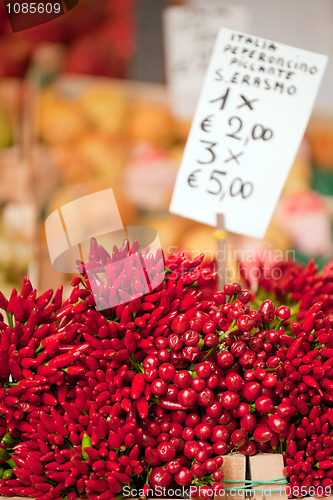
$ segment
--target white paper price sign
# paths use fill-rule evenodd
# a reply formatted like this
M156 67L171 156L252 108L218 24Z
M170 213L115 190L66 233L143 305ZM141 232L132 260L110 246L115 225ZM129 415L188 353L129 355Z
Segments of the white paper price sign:
M223 28L219 32L194 118L176 183L170 208L171 212L215 227L217 213L224 213L226 229L233 232L259 238L263 237L304 133L327 62L326 56Z
M250 12L246 6L242 5L224 4L226 5L189 5L168 7L163 14L166 75L169 88L172 108L174 115L184 119L192 118L196 107L218 31L222 26L243 31L250 30L249 25Z

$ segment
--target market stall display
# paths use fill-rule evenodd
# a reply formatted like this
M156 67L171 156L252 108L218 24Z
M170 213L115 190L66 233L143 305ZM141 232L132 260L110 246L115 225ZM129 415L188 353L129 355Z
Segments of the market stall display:
M141 492L138 496L144 498L148 488L183 486L194 486L192 494L206 500L216 491L223 491L223 456L232 449L251 457L258 452L283 453L285 462L283 473L289 483L286 489L287 496L328 496L332 486L333 413L332 350L332 265L328 264L321 275L313 264L306 267L285 262L282 279L268 281L272 299L260 299L237 283L226 284L223 291L217 291L211 301L202 300L201 286L212 279L212 273L200 265L203 259L187 260L180 254L170 256L165 263L165 281L148 294L99 312L83 267L83 277L73 278L71 296L63 302L61 286L54 295L51 289L38 296L27 277L20 291L13 290L8 300L1 294L1 306L9 324L1 323L1 422L1 470L0 493L5 496L16 495L50 499L59 497L73 499L83 494L92 499L113 498L127 487ZM128 251L126 245L111 255L93 239L91 243L90 263L115 270L113 262ZM119 294L129 293L136 281L122 281ZM115 276L97 292L106 294ZM158 268L162 256L158 252L155 263Z
M220 50L216 50L200 105L200 116L191 132L187 114L171 112L167 86L124 80L134 48L134 0L80 0L81 7L52 22L13 37L0 12L0 44L3 53L0 74L25 75L24 80L0 81L0 497L48 500L140 500L166 498L201 500L240 500L247 496L261 500L333 498L333 298L332 197L333 134L331 120L315 112L302 140L302 136L326 62L326 56L226 29L219 36ZM83 201L67 218L65 205L98 191L114 189L114 204ZM179 182L175 214L168 212L184 150L189 172ZM149 226L156 238L143 244L130 236L134 226ZM104 234L106 225L117 214L117 233ZM96 223L100 207L106 224L101 230ZM300 142L299 149L288 177L287 172ZM247 201L254 191L256 200L250 207ZM193 38L200 36L193 23ZM199 33L204 43L206 27ZM179 63L180 81L185 71ZM213 222L214 227L193 221ZM289 73L283 65L294 65Z

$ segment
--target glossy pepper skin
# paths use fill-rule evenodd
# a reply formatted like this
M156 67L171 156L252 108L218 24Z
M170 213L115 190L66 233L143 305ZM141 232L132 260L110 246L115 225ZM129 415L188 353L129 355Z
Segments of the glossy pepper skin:
M135 374L132 381L131 392L131 399L136 400L140 397L144 390L146 383L143 374L139 373Z

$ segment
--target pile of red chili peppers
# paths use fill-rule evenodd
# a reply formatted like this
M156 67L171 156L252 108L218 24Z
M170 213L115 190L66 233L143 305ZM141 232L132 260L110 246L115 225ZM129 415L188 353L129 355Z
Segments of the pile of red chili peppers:
M126 484L135 487L143 497L149 487L200 486L199 495L204 500L211 497L211 488L220 490L223 486L223 455L234 450L249 456L259 452L283 453L285 460L284 472L289 481L289 496L328 495L333 483L333 317L323 310L323 302L316 302L295 321L289 307L282 305L276 308L270 298L258 303L253 294L236 283L228 284L210 300L204 300L200 286L215 277L202 267L203 255L191 261L180 254L167 258L164 282L150 293L104 311L97 311L94 297L84 276L73 279L71 296L63 302L61 286L54 294L50 289L39 297L26 277L20 292L13 290L9 300L0 295L0 365L0 494L6 496L25 496L43 500L85 497L94 500L119 499ZM333 282L333 277L322 279L324 291L317 290L322 297ZM105 259L105 250L93 242L95 256Z

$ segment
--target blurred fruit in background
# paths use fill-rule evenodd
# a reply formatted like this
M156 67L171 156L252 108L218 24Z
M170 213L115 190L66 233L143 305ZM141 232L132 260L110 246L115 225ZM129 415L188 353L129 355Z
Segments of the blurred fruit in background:
M24 274L26 274L32 257L32 251L30 243L30 236L34 222L34 216L33 207L28 204L19 204L9 203L2 207L0 218L0 277L1 289L4 294L8 293L12 284L20 283Z
M312 150L312 154L313 160L315 164L328 169L332 169L333 165L333 124L331 120L321 116L320 120L317 119L314 123L311 129L311 133L309 136L310 141Z
M46 42L61 43L66 47L65 59L63 67L64 71L121 78L125 78L128 70L128 64L135 50L135 33L134 10L135 0L81 0L76 7L64 15L45 24L17 33L13 37L3 2L0 3L0 49L1 53L0 68L0 76L23 77L27 69L34 50L41 44Z
M333 189L333 123L332 116L326 113L318 115L312 124L309 136L312 150L313 166L312 187L324 196L328 207L328 208L333 216L333 205L332 201Z
M0 148L7 148L11 146L13 142L13 136L12 125L10 122L8 114L4 108L4 107L0 105Z
M114 77L125 77L124 70L120 61L118 65L117 57L111 52L108 40L103 39L103 36L96 34L90 34L75 41L70 45L63 68L66 73L78 73Z
M97 83L89 86L78 96L78 104L88 123L98 131L112 135L121 136L125 131L129 109L128 100L126 94L119 84L101 83Z
M50 145L65 144L71 144L80 138L85 129L83 115L79 107L76 102L64 99L60 100L53 89L47 89L41 96L39 108L40 138L46 143Z
M130 83L123 84L114 80L95 79L90 77L68 77L60 78L57 85L47 87L41 91L39 102L38 136L52 151L53 156L58 162L63 184L76 184L93 183L113 187L116 191L121 191L128 203L134 203L140 211L167 211L178 166L180 162L184 143L176 133L175 122L170 113L164 88L159 86Z
M175 142L174 126L174 121L171 116L169 109L165 106L147 101L148 100L138 99L133 102L132 111L128 122L127 129L129 138L136 142L147 142L162 147L166 148L170 146Z

